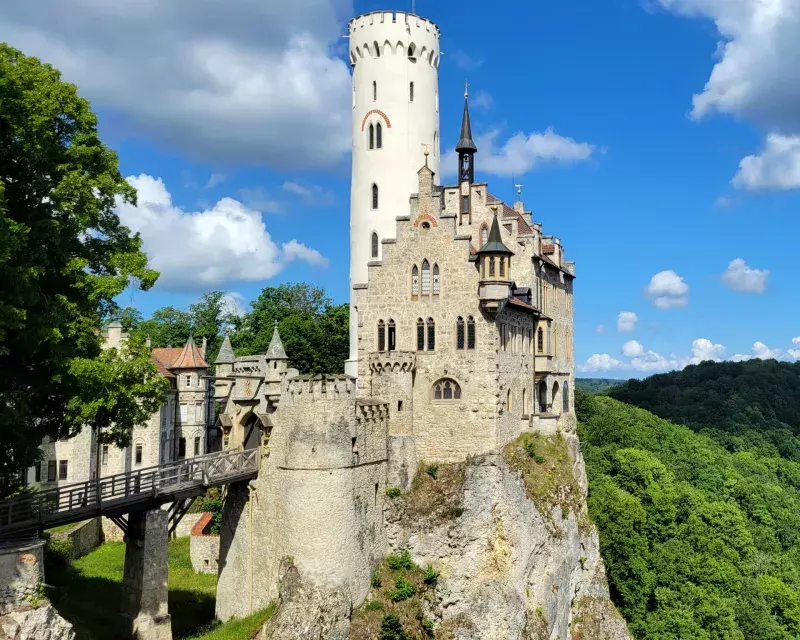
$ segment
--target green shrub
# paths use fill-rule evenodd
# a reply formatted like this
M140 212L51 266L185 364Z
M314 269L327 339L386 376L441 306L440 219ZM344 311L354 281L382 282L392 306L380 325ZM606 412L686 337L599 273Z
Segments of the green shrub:
M409 640L408 636L403 628L399 618L393 614L388 614L383 617L380 626L378 640Z
M387 593L388 598L393 602L400 602L412 597L416 592L414 585L402 577L397 577L395 584L395 588Z
M434 638L435 626L431 620L427 619L423 619L422 623L422 627L425 634L428 638Z
M371 581L371 587L376 589L381 587L381 577L380 572L376 570L376 571L373 575Z
M541 455L537 455L535 443L533 439L528 435L523 442L523 447L527 455L531 458L538 464L544 463L544 459Z
M395 486L391 486L386 488L386 495L390 498L394 498L399 497L403 494L400 488Z
M438 465L430 464L425 467L425 473L435 480L437 479Z
M429 564L425 569L424 578L424 582L429 585L434 586L437 584L438 578L440 574L439 572L435 571L433 567Z
M399 570L403 569L407 570L412 569L414 565L410 555L409 551L405 549L398 554L390 554L387 558L386 562L390 569L395 570Z
M383 610L383 606L380 601L376 600L371 600L364 605L364 611L372 611Z
M54 566L63 566L71 559L73 548L72 542L67 538L57 538L46 534L46 541L44 549L44 557L45 563Z

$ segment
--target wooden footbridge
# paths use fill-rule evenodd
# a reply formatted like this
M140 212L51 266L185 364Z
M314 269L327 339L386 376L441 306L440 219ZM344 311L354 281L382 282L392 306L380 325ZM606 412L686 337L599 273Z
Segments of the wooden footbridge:
M191 504L191 499L202 494L209 488L252 479L257 476L261 449L244 449L240 448L196 457L82 482L69 484L43 490L26 492L0 501L0 538L6 538L77 522L99 516L107 516L126 531L127 527L126 514L152 510L170 503L170 529L173 530Z

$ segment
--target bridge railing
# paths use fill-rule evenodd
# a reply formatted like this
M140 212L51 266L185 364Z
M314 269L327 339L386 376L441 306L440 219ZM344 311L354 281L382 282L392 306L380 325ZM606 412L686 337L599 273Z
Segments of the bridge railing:
M160 496L165 497L187 488L217 484L224 484L226 480L258 473L259 450L239 448L126 472L78 483L63 485L39 491L28 492L0 501L0 531L28 524L41 525L59 517L87 512L101 512L105 509L151 500Z

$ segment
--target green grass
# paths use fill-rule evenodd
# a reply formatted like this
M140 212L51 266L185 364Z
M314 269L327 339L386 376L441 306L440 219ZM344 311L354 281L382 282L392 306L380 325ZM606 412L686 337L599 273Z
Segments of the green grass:
M276 608L274 603L265 609L256 612L246 618L239 620L233 620L223 624L212 625L209 630L199 635L193 636L191 640L249 640L274 613Z
M63 525L53 528L47 530L48 533L59 533L70 530L83 523L76 523L74 522L69 524Z
M86 556L59 567L47 567L46 582L54 587L48 590L48 595L60 613L74 625L78 640L104 640L112 636L119 625L119 614L125 547L123 542L106 543ZM195 574L191 567L189 556L189 537L184 537L169 542L169 611L172 617L173 636L176 640L189 637L213 625L217 577L213 575ZM218 638L238 638L224 635ZM241 640L248 640L249 636L244 635Z

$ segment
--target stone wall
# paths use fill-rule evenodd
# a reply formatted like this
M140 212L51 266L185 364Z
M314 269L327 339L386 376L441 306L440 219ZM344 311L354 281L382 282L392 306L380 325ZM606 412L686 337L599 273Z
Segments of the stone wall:
M43 550L45 542L39 540L23 545L10 545L0 546L0 615L16 609L37 593L40 584L44 579Z
M191 531L190 548L190 558L193 569L197 573L217 575L218 571L218 563L220 547L220 535L209 533L213 522L213 514L205 512L199 515Z
M59 540L67 540L70 544L72 549L70 554L70 558L74 559L85 555L99 546L103 540L103 535L101 522L101 518L94 518L77 524L69 530L50 534L52 539Z

